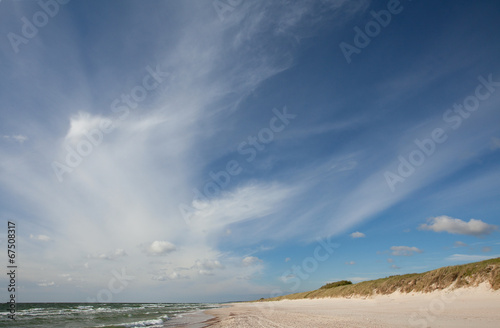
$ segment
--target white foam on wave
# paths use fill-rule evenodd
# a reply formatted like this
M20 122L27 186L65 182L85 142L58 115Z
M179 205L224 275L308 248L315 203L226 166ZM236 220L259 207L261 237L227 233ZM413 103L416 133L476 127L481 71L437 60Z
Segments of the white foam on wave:
M162 325L164 321L161 319L154 319L152 320L147 320L135 322L131 323L123 324L121 326L129 328L147 327L154 328L159 327L163 327L163 325Z

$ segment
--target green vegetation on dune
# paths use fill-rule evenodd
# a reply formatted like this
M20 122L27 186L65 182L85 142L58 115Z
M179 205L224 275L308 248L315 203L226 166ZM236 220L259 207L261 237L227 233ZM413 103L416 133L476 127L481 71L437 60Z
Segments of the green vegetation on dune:
M350 281L343 280L341 281L330 283L328 283L321 287L319 288L322 289L328 289L337 287L346 285L350 285L353 283Z
M443 289L450 287L455 288L476 286L484 282L488 282L494 290L500 289L500 258L462 265L444 267L434 270L426 272L392 276L375 280L361 282L353 285L350 281L341 281L327 284L316 290L312 291L293 294L262 300L259 301L274 301L288 299L320 298L333 297L371 296L377 294L390 294L397 291L404 293L417 292L423 292L425 293Z

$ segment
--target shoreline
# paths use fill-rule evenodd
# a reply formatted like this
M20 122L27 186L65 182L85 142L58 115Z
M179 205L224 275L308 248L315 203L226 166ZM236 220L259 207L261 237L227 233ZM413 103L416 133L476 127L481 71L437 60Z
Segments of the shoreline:
M265 302L230 303L228 307L207 310L203 312L214 317L205 321L203 327L218 328L241 327L256 327L260 326L277 328L286 327L371 327L375 328L418 327L425 328L429 327L460 328L474 327L485 328L496 328L500 319L499 305L500 301L500 291L494 291L485 284L481 284L477 287L450 289L445 289L429 293L403 293L397 292L387 295L378 295L371 297L331 298L288 300Z

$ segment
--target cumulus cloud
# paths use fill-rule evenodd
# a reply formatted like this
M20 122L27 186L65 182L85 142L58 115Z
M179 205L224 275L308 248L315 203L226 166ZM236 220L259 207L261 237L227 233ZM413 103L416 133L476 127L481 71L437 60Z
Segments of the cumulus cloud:
M48 236L42 234L38 235L36 235L30 234L30 239L31 239L39 241L47 242L51 240L52 239Z
M453 234L457 234L470 235L478 237L482 235L487 235L497 229L497 226L488 224L480 220L470 219L469 222L447 216L440 216L433 218L429 219L429 224L423 224L419 226L419 230L431 230L435 232L442 232L444 231Z
M83 112L79 112L78 115L71 117L70 122L70 127L68 131L66 136L66 140L74 141L79 139L91 130L95 129L99 129L100 125L105 119L100 116L92 115L89 113Z
M396 270L400 269L400 267L394 264L392 265L391 266L392 269L396 269Z
M388 263L392 263L395 261L391 258L388 258L387 261Z
M173 244L167 241L153 241L149 247L147 247L146 252L150 255L163 255L167 254L176 250L176 246Z
M252 256L247 256L249 257L245 257L242 261L242 264L245 266L249 266L257 264L262 262L262 260L256 257Z
M415 253L422 253L422 250L418 249L417 247L401 246L393 246L389 249L393 250L391 254L394 256L411 256Z
M353 238L363 238L367 236L363 233L356 231L358 232L354 232L349 235Z
M214 270L217 269L222 269L225 267L217 260L202 260L204 261L197 260L194 265L193 268L197 269L198 274L203 275L214 275Z

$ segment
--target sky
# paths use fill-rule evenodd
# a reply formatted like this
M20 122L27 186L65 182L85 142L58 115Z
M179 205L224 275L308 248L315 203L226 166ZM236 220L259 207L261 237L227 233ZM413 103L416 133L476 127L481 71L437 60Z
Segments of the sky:
M23 1L0 1L0 68L0 246L6 251L8 221L16 225L17 302L215 302L253 299L316 289L325 283L344 279L356 282L500 257L500 170L500 3L496 1L371 1L367 0L267 1L230 0L200 1L61 0ZM2 250L0 260L7 266L7 252ZM7 275L1 276L0 285L8 287Z

